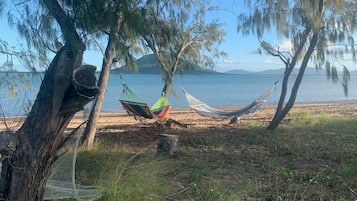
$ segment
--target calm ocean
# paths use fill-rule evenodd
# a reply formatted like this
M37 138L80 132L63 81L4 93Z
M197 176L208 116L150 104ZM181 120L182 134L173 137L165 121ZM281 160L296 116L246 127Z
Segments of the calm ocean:
M229 74L191 74L189 75L176 75L169 98L169 100L173 108L187 108L188 105L182 92L182 87L191 94L210 105L215 107L228 106L241 106L249 103L258 97L276 81L282 82L281 75L273 75L249 74L245 75ZM357 100L357 90L353 87L357 85L357 76L351 76L349 96L345 97L341 85L334 84L323 75L305 75L297 97L296 102L314 102L325 101L348 100ZM16 97L8 93L6 82L0 82L1 86L0 91L0 114L8 116L21 115L26 114L30 105L34 100L41 83L42 75L36 74L30 80L32 88L21 89L22 82L18 81L16 83L18 89ZM123 77L126 83L134 92L150 105L152 105L160 95L163 86L163 82L160 75L148 74L124 74ZM102 111L118 111L123 109L118 101L120 97L122 89L120 75L113 73L110 77L103 105ZM281 84L279 83L276 89L267 100L268 104L276 104L280 94ZM0 74L0 76L5 76L5 74ZM9 80L18 80L14 78ZM3 77L0 80L4 80Z

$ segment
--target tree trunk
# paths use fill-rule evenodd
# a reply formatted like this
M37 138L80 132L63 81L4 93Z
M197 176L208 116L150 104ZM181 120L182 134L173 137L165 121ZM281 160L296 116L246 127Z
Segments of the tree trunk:
M70 121L76 112L82 109L98 92L95 83L94 68L91 66L80 68L81 63L85 46L75 30L71 21L59 5L57 1L53 0L45 0L44 2L50 12L60 25L66 44L56 55L46 72L37 96L31 110L22 126L16 133L11 135L9 144L6 148L0 151L2 155L6 154L3 160L0 182L0 199L15 201L35 201L42 200L47 179L51 172L51 168L58 157L57 152L63 145L69 137L65 135L64 131Z
M306 66L304 68L302 67L300 68L299 73L294 83L293 89L291 93L288 101L281 111L276 113L273 119L270 123L267 129L270 130L275 130L291 109L293 106L295 102L299 86L300 86Z
M274 116L273 119L276 119L279 114L280 114L282 110L284 105L288 87L289 78L293 70L300 55L304 48L308 38L308 36L312 29L312 27L307 27L307 28L304 32L302 39L291 60L289 59L285 59L285 57L281 56L279 55L281 54L276 54L285 64L285 68L281 92L277 108Z
M172 83L172 81L166 80L165 79L165 83L164 86L162 90L162 94L163 93L166 98L167 96Z
M273 120L277 118L277 117L281 112L283 108L285 101L286 96L288 87L288 85L290 74L293 68L291 65L289 69L289 63L286 63L286 67L284 72L284 76L283 78L281 92L280 97L278 103L278 107L277 105L276 111L274 115Z
M179 148L178 147L178 142L179 136L177 135L164 134L160 134L160 139L157 146L157 152L160 153L167 153L171 156L177 156Z
M312 54L317 43L318 39L318 32L314 32L314 33L311 40L310 45L305 55L301 65L300 68L299 72L295 81L288 101L281 111L276 113L273 119L270 123L267 129L270 130L275 130L291 109L293 106L295 102L298 91L299 88L303 78L305 70ZM287 84L287 82L283 84Z
M104 100L104 96L107 88L107 84L109 79L110 72L114 57L115 48L115 44L118 40L118 35L120 26L122 22L122 14L118 12L117 19L117 23L116 27L111 30L111 31L103 60L102 68L98 82L98 86L100 90L98 96L95 100L89 116L87 125L84 133L83 140L87 140L87 148L92 150L94 142L97 126L97 122L98 122L102 106Z
M76 112L83 109L84 105L90 101L98 92L95 88L85 90L77 86L73 79L73 69L76 69L81 62L83 52L65 46L56 56L45 75L38 94L31 111L22 126L11 138L11 144L15 145L14 150L7 149L9 155L4 161L2 169L1 182L1 192L5 199L19 201L42 200L45 186L53 164L57 157L57 152L69 136L65 135L64 131L70 121ZM93 69L90 69L93 74L91 79L95 78Z
M115 45L113 40L109 39L109 43L107 47L105 55L105 59L103 59L103 63L102 68L98 82L98 86L100 90L98 96L95 100L89 116L87 125L84 134L84 139L82 140L87 140L87 147L88 149L92 149L94 144L95 135L97 127L97 123L99 119L100 114L104 98L105 92L107 88L107 84L109 79L110 71L113 59Z

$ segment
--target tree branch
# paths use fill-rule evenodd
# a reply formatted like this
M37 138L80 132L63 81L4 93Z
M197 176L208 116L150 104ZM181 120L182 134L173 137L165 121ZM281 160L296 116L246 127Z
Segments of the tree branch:
M58 22L63 34L65 41L70 44L78 46L77 48L81 51L85 51L85 45L77 33L72 21L67 15L59 4L57 0L44 0L45 5L56 20Z

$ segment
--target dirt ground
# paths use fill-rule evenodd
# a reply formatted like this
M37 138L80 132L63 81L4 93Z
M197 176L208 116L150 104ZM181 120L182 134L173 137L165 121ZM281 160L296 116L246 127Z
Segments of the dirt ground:
M100 117L96 136L96 140L103 141L106 143L127 143L138 146L144 146L152 143L156 141L162 133L170 132L170 128L182 129L183 132L186 129L209 128L217 128L230 130L235 127L238 127L252 120L262 122L260 123L268 124L272 118L275 112L276 106L271 105L267 105L253 113L242 117L234 124L230 124L230 119L213 119L208 117L204 117L189 109L173 109L170 114L169 118L181 123L184 126L173 123L171 123L170 127L158 123L153 120L135 120L132 116L128 116L127 113L122 111L106 113L102 113ZM326 114L339 116L344 115L352 115L357 114L357 101L340 101L338 102L303 103L296 104L291 111L292 112L301 110L308 111L312 113L326 113ZM85 120L82 115L77 115L72 121L69 127L74 128ZM226 110L238 109L232 107L220 108ZM289 114L284 120L289 120Z
M97 129L96 140L103 141L107 143L128 143L139 146L152 143L157 140L160 134L167 132L170 128L174 127L178 129L197 128L205 128L214 127L222 129L227 128L228 130L246 123L253 120L268 124L274 114L276 106L274 105L265 105L254 113L240 117L236 124L229 124L230 119L213 119L208 117L204 117L189 109L175 109L174 107L170 113L169 118L181 123L182 125L171 123L171 126L164 125L153 120L137 120L123 111L109 112L102 113L99 120ZM314 113L324 113L332 115L352 115L357 114L357 101L339 101L335 102L303 103L296 103L291 111L305 110ZM8 117L2 119L0 126L0 130L3 130L7 127L14 131L21 126L21 125L25 117ZM82 113L78 113L72 120L68 128L70 130L76 127L86 120ZM236 108L230 107L220 108L228 111ZM284 119L285 120L289 120L289 115Z
M173 109L168 117L184 125L184 127L174 123L169 126L155 122L155 120L148 120L142 121L136 120L123 111L110 112L102 113L99 119L96 137L96 145L100 148L124 148L126 152L140 153L156 146L161 133L174 134L179 136L180 149L193 151L193 153L183 151L178 157L183 166L195 161L200 165L209 166L202 168L195 168L200 166L186 166L183 172L178 171L173 174L180 179L188 177L185 169L190 167L192 172L212 172L211 177L201 181L202 188L199 192L205 192L206 183L224 178L222 184L224 188L234 186L245 189L247 185L253 188L248 196L254 198L268 196L277 189L280 195L290 196L292 201L296 193L300 193L305 196L313 196L321 198L313 200L330 200L322 198L326 194L330 196L339 195L340 188L347 189L343 191L346 197L351 194L351 197L355 196L354 191L346 188L355 189L356 178L342 179L342 170L354 170L353 162L355 157L354 146L345 146L345 140L356 140L350 135L343 136L338 132L328 132L325 139L319 131L313 135L302 133L291 135L285 133L275 136L266 135L260 138L249 131L249 124L257 122L268 125L275 112L275 105L267 105L253 113L242 117L234 124L229 124L230 119L220 120L201 116L189 109ZM316 103L299 103L294 106L290 113L305 111L314 114L327 114L331 116L345 116L357 115L357 101L324 102ZM321 175L324 179L313 185L298 179L281 175L280 170L287 170L296 176ZM15 131L22 125L24 117L8 117L0 123L0 131L5 129L5 125ZM67 130L68 133L85 121L86 117L79 113L72 119ZM334 170L341 170L338 175L336 172L327 175L333 179L326 181L324 175L326 164ZM283 123L290 122L293 115L287 115ZM220 164L231 164L225 168L221 168ZM232 107L221 108L227 110L237 109ZM250 181L256 181L260 184L252 185ZM316 135L321 141L312 140ZM197 192L196 188L192 190L192 195ZM337 137L341 142L335 144ZM185 179L179 182L186 183Z

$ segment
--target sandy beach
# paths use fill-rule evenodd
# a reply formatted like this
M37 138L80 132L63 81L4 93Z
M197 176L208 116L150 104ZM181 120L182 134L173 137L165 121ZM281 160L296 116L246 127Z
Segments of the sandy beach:
M355 127L355 118L323 125L321 118L318 124L310 123L315 114L325 114L329 116L357 116L357 101L336 101L338 102L299 103L294 106L291 113L307 113L306 118L295 127L292 118L299 115L288 115L282 123L289 126L276 131L274 135L268 134L263 130L260 124L268 125L275 112L275 105L266 105L254 113L243 116L236 124L229 124L230 119L222 120L203 117L188 108L182 109L173 109L169 117L177 121L187 125L187 127L181 127L173 124L169 127L156 123L155 120L137 121L123 111L106 112L101 114L95 140L95 144L100 152L83 152L81 164L86 164L90 161L103 161L104 157L107 165L95 162L90 165L87 171L84 165L77 175L83 176L83 180L103 178L111 177L119 169L107 167L125 167L125 172L132 169L127 167L129 159L123 163L120 159L129 153L138 156L135 161L133 170L143 167L140 171L140 176L147 170L152 173L157 168L160 173L150 178L160 178L164 175L166 183L159 185L157 192L161 192L163 187L170 187L168 192L181 192L181 188L187 189L185 193L174 193L171 200L185 200L186 193L193 196L198 191L205 193L209 186L216 186L218 195L226 195L226 189L239 200L246 200L241 195L245 195L252 200L270 195L273 191L282 197L291 198L285 200L295 200L297 192L305 198L317 197L321 199L297 199L301 200L326 200L321 198L327 194L331 197L337 196L349 198L355 197L354 191L356 182L355 169L356 142ZM164 157L151 157L151 153L156 153L156 148L160 138L163 133L178 135L180 151L176 160ZM15 131L23 123L24 117L7 117L6 122L8 127ZM74 117L69 125L67 132L84 122L86 118L80 113ZM129 178L130 182L137 181L134 189L151 187L153 183L147 184L137 179L142 177ZM192 178L196 178L198 172L204 176L198 183L199 189L191 187ZM144 197L162 195L151 190L144 192ZM316 176L311 178L318 183L311 184L310 180L302 179L312 175ZM101 173L96 176L89 176L89 172L93 173L93 169ZM152 168L147 167L151 164L158 164L163 166ZM110 189L114 186L110 182L106 188ZM287 172L294 173L293 176L282 174ZM259 127L256 131L254 125L259 122ZM224 193L220 194L219 188L224 189ZM219 108L228 110L234 107ZM4 122L0 125L4 130ZM126 187L118 186L121 190ZM351 175L344 175L350 171ZM125 181L120 181L126 186ZM181 186L178 190L177 183ZM344 125L349 122L349 126ZM137 164L142 159L142 163Z
M169 133L171 128L180 129L184 133L186 129L215 128L219 129L222 133L242 126L250 121L258 121L261 123L268 125L275 113L276 105L265 105L255 112L241 117L239 119L236 124L229 124L230 119L214 119L201 116L189 108L178 109L172 108L169 118L186 125L188 127L181 127L175 124L171 124L171 127L163 126L158 124L152 119L139 121L130 116L124 111L117 111L101 113L96 134L96 142L102 142L106 144L112 144L116 145L120 143L135 145L140 147L154 143L158 139L160 134L165 133ZM357 115L357 101L327 101L329 102L296 103L290 112L308 111L313 114L320 113L324 113L332 116ZM6 118L6 126L14 131L21 126L24 119L24 117L10 117ZM77 127L86 120L82 113L78 113L72 120L69 125L67 130L69 131ZM231 106L229 107L218 108L220 109L229 111L240 108ZM1 130L5 129L5 125L3 120L0 126ZM289 121L290 117L289 115L282 121Z
M334 102L301 103L295 104L291 112L304 110L309 111L312 113L325 113L331 115L350 115L357 114L357 101L338 101ZM102 113L99 122L99 132L103 131L111 127L114 130L106 130L109 132L119 132L128 128L138 126L143 126L151 124L155 122L155 120L146 120L140 121L136 120L131 116L127 115L127 113L123 111L116 112L110 112ZM218 126L216 127L227 126L231 119L214 119L201 116L189 108L181 109L175 109L174 107L170 113L169 118L173 119L187 125L190 128L194 127L201 128ZM276 105L266 105L254 112L254 113L242 116L237 124L243 124L248 121L255 120L266 123L269 123L275 113ZM70 127L74 126L83 121L83 115L77 115L72 121ZM240 108L231 106L229 107L218 108L220 109L228 111Z
M189 108L182 108L178 109L172 108L169 117L170 118L188 126L188 128L195 128L237 126L249 121L255 120L264 123L269 123L275 113L276 105L265 105L253 113L242 116L236 124L229 124L230 119L214 119L207 117L200 116L194 111ZM130 116L124 111L114 111L112 112L103 112L100 116L97 133L102 134L108 133L112 134L126 132L144 127L152 127L156 120L136 120L131 116ZM308 111L312 113L325 113L334 116L353 115L357 114L357 101L330 101L326 102L300 103L296 103L290 112L299 111ZM14 131L22 124L24 117L4 117L0 125L1 130L5 129L4 119L8 128ZM72 120L68 128L71 129L76 127L86 119L82 113L78 113ZM229 111L234 109L238 109L239 107L228 106L230 107L223 107L218 109L220 109ZM288 115L285 119L289 119Z

